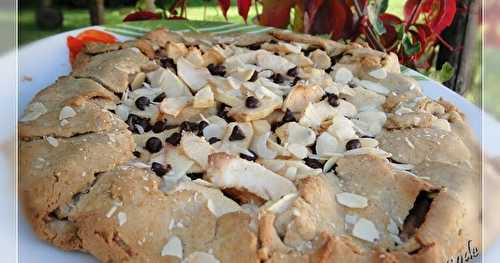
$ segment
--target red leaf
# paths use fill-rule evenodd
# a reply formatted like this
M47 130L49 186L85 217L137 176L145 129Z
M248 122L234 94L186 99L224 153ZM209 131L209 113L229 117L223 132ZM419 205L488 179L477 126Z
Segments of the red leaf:
M430 14L429 18L431 23L429 25L434 33L439 34L452 23L456 13L456 4L457 6L456 0L440 0L438 1L433 1L433 5L429 10Z
M306 5L305 10L308 14L309 19L312 21L316 20L315 19L315 17L319 9L323 4L324 0L309 0L311 1L306 1Z
M230 6L231 2L230 0L218 0L219 5L226 20L227 20L227 12Z
M342 0L326 0L318 11L311 27L310 33L317 34L331 34L333 40L337 40L345 37L349 35L352 30L353 22L353 17L351 12L346 3Z
M403 13L404 11L405 22L411 22L409 21L412 17L412 15L413 13L415 17L418 17L421 11L421 6L419 6L420 2L425 1L423 0L407 0L405 3Z
M398 46L394 44L399 40L398 38L398 34L396 28L396 26L402 24L403 22L400 18L391 14L386 13L379 16L380 19L384 25L386 32L380 38L381 42L384 47L390 51L395 51L396 47Z
M261 25L280 28L286 28L290 22L290 13L291 9L294 4L294 0L282 0L278 1L274 0L262 0L263 9L261 15L259 15L259 22Z
M123 21L125 22L130 21L135 21L152 20L156 20L161 19L161 14L153 13L155 12L145 11L139 11L130 14L125 17Z
M456 0L408 0L405 4L404 9L405 23L414 23L423 14L425 18L425 21L430 27L435 34L439 34L447 27L452 23L456 13L457 7L456 8L457 3ZM413 21L409 21L413 18Z
M252 0L237 0L238 11L240 15L241 16L242 16L245 21L246 24L248 15L252 2Z

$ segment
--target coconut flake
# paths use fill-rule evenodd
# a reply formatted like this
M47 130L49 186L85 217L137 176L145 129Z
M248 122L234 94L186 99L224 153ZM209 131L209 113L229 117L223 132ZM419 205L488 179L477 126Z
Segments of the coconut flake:
M364 218L360 218L354 226L352 232L353 236L366 241L371 242L376 242L379 238L379 233L376 228L374 224L374 223L369 220Z
M42 115L48 112L47 111L46 107L41 103L39 102L33 102L35 103L30 104L27 109L24 115L20 120L21 122L25 122L32 121L37 119Z
M336 154L336 153L340 153L343 151L343 147L334 136L327 132L323 132L317 139L316 144L316 153L321 157L329 157Z
M432 128L441 129L450 132L451 130L450 124L447 120L443 119L436 119L432 121Z
M368 203L368 199L362 196L356 194L344 192L345 193L342 193L336 194L336 198L337 202L347 207L352 208L363 208L367 207Z
M59 120L62 120L74 117L75 115L76 117L76 113L75 111L72 107L68 106L64 106L61 110L59 116Z
M378 83L366 80L363 80L359 81L359 85L360 85L367 89L383 95L388 95L390 92L390 90L384 86Z
M51 136L47 136L49 137L46 137L47 142L54 147L57 147L59 144L58 140L55 138Z
M121 226L127 222L127 216L125 212L119 212L117 215L118 222L119 226Z
M387 72L384 68L381 68L374 70L368 73L371 77L373 77L377 79L383 79L387 78Z
M391 167L395 169L396 170L402 171L406 171L411 170L415 168L415 166L411 164L402 164L394 163L390 162Z
M380 149L376 148L371 148L361 147L363 148L359 148L351 150L345 152L344 155L348 156L353 155L361 155L365 154L378 156L384 159L392 156L391 154L384 151Z
M176 236L175 235L170 237L167 243L163 247L161 252L161 256L173 256L178 258L181 259L183 258L183 249L181 240Z
M353 79L353 75L351 71L348 69L344 67L342 67L338 69L335 74L335 82L337 82L343 84L347 84Z

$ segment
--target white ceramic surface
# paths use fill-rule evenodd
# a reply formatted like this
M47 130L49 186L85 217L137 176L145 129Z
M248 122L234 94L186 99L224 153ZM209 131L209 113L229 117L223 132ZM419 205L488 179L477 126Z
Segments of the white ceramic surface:
M67 74L70 70L68 59L68 53L66 45L66 37L70 35L76 35L81 29L56 35L33 43L23 47L19 51L19 86L18 107L19 115L23 112L26 106L37 92L52 83L60 76ZM19 216L19 252L20 262L72 262L76 263L91 262L97 262L92 257L81 253L69 252L64 252L37 239L20 211ZM421 81L424 93L432 98L443 97L458 106L466 115L477 136L481 139L481 110L445 87L433 81ZM498 123L494 122L491 118L486 116L488 125L483 138L488 142L486 150L489 154L500 156L500 142L495 141L494 137L500 129ZM2 192L2 196L7 192L12 200L12 190L8 187L14 182L12 168L6 157L2 155L0 162L3 179L0 183L0 187L10 189ZM13 140L13 133L14 127L1 128L0 137L0 142L7 140ZM11 62L12 56L0 57L0 66ZM4 198L0 198L0 211L11 208L5 203ZM0 98L0 110L8 102L6 98ZM490 254L490 259L500 259L500 255ZM10 112L0 111L0 118ZM491 251L500 251L500 244L497 244L498 248ZM122 36L116 36L121 40L127 39ZM0 239L0 245L4 242L10 242ZM414 71L410 74L419 74ZM5 95L0 90L0 95Z

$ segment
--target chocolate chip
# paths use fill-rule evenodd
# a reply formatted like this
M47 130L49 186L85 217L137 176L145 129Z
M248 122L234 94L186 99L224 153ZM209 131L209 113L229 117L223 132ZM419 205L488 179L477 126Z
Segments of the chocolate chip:
M155 133L160 133L164 131L167 127L167 125L165 121L157 121L152 127L152 131Z
M302 80L298 77L295 77L291 83L291 85L292 87L296 85L298 82L298 81Z
M271 125L271 131L274 132L275 132L277 128L278 128L285 123L283 121L279 121L277 122L273 122Z
M235 121L233 117L228 116L228 110L225 108L231 107L223 103L222 103L218 106L217 115L218 116L222 118L227 122L230 123Z
M210 138L209 138L208 142L211 144L213 144L217 142L222 141L218 138L216 137L212 137Z
M160 63L163 68L166 68L170 69L175 73L177 73L177 67L173 59L167 57L163 57L161 58L160 59Z
M333 67L331 67L326 69L325 68L325 72L329 74L330 73L333 71Z
M248 81L251 82L255 82L257 80L258 76L258 72L256 71L254 71L251 77Z
M165 142L170 144L174 146L177 146L180 142L182 137L181 133L177 132L175 132L170 135L170 136L166 138Z
M274 39L272 39L268 42L271 44L278 44L278 42Z
M261 47L261 43L254 43L247 46L247 48L251 50L259 50Z
M151 130L151 126L149 122L151 120L148 118L143 118L134 114L129 114L128 118L127 118L126 122L128 125L129 126L128 129L134 133L139 133L136 126L137 125L141 126L143 128L144 132L147 132Z
M289 122L296 122L296 119L293 114L289 109L286 109L285 113L282 119L282 122L286 123Z
M247 108L254 109L259 107L260 106L260 102L257 98L253 96L248 96L245 101L245 105Z
M353 140L349 140L346 144L346 149L347 151L359 148L361 148L361 143L359 139L351 139Z
M332 67L339 62L343 55L342 53L334 56L331 56L330 59Z
M225 68L223 65L208 64L207 68L211 74L212 75L214 75L224 77L226 73Z
M330 105L334 107L338 107L340 104L338 96L336 94L330 93L332 94L327 94L327 100Z
M136 107L140 110L145 110L146 107L150 105L150 103L151 103L149 98L144 96L140 96L135 102Z
M169 171L171 170L171 166L167 164L166 166L162 164L157 162L153 162L151 166L151 170L158 176L162 177L163 176Z
M295 68L292 68L287 71L287 75L291 77L296 77L298 74L298 67L293 67Z
M305 57L306 55L306 57L309 56L309 54L317 49L318 48L312 47L308 47L307 49L303 50L302 51Z
M153 99L153 102L158 102L158 103L163 101L166 97L166 93L163 92L157 96Z
M302 160L304 161L306 165L314 169L322 169L323 165L319 160L306 157L306 158Z
M203 178L204 173L187 173L186 175L192 180L201 179Z
M274 73L271 77L272 81L277 84L280 84L284 82L284 77L279 73Z
M335 172L336 172L336 169L338 165L337 164L336 162L327 172L326 170L327 173L332 171Z
M202 122L201 120L198 124L198 129L201 133L203 130L203 129L209 125L207 122L202 120Z
M242 140L246 138L243 132L239 127L240 126L234 126L234 127L231 134L229 138L229 141L233 141Z
M160 139L156 137L151 137L146 141L145 148L147 150L151 153L155 153L159 152L162 148L163 147L162 143Z
M180 127L181 131L185 131L192 132L197 130L198 128L198 124L194 122L185 121L181 123Z
M141 156L141 152L137 151L133 151L133 155L137 158L140 158Z
M252 161L252 162L256 161L257 157L257 156L253 151L249 150L249 152L253 155L248 155L241 153L239 154L240 158L250 161Z

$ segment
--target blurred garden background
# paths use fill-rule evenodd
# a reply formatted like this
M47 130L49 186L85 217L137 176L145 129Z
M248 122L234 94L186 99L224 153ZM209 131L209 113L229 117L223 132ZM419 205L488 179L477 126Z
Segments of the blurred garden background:
M261 24L284 27L298 31L325 35L339 40L361 38L369 43L375 48L379 46L385 50L399 53L402 63L446 84L475 104L481 106L481 89L483 81L481 71L482 34L484 27L480 25L480 17L477 5L480 0L328 0L321 1L295 0L259 0L255 1L235 0L157 0L155 12L169 18L212 21L226 21L232 23L246 23L239 8L242 3L249 2L247 23L255 23L259 20ZM19 4L18 29L18 41L20 46L54 34L91 25L88 5L96 0L20 0ZM104 0L103 20L106 25L120 24L131 13L143 11L144 1L130 0ZM37 26L36 13L44 1L63 15L61 25L51 29ZM484 98L485 108L500 118L500 89L488 90L489 95ZM499 63L500 53L490 47L486 47L484 53L488 59L484 64ZM177 3L186 4L187 8L183 9L176 7L181 13L168 13L163 9ZM422 9L422 14L408 14L408 3L416 5L415 10ZM317 21L305 22L304 13L314 13ZM496 83L500 76L495 74L487 77L488 83ZM448 43L448 37L454 42L456 34L465 36L456 40L464 42L458 44ZM366 20L359 19L363 14L356 12L361 2L362 11L366 11ZM362 26L354 27L346 21L351 18ZM339 2L346 3L347 13L338 6ZM284 8L290 17L280 19ZM374 19L370 11L374 9L378 18ZM497 6L499 1L486 0ZM439 52L444 48L449 47L449 52ZM324 3L321 7L310 3ZM453 67L443 66L449 61ZM428 31L439 29L439 34ZM260 14L260 20L256 19L256 14ZM475 2L476 10L471 10ZM451 10L447 5L453 5ZM223 15L226 10L227 18ZM301 7L298 2L304 3ZM435 20L426 20L430 17ZM324 34L331 31L330 35Z

